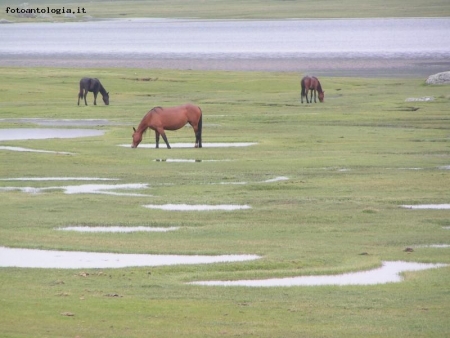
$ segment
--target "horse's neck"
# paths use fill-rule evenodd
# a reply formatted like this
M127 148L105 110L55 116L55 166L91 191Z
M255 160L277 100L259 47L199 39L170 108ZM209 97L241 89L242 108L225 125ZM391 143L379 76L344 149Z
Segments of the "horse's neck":
M105 89L101 84L100 82L99 85L99 89L100 93L104 96L108 94L107 93Z
M142 134L143 133L149 128L149 123L151 119L151 116L149 116L150 113L151 112L147 113L141 121L139 125L138 126L137 131Z
M317 79L317 89L319 93L322 93L323 91L320 83Z

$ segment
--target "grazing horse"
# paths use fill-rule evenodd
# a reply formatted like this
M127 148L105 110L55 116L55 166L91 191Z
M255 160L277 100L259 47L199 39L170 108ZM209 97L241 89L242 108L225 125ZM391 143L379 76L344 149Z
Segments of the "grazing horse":
M105 105L109 105L109 91L108 93L97 78L85 78L87 77L80 79L80 90L78 96L78 106L80 102L80 99L84 98L85 104L86 106L87 104L86 97L88 92L93 92L94 96L94 105L96 105L96 99L99 91L102 95L103 100L105 104Z
M165 130L177 130L183 127L188 123L193 127L196 139L195 144L195 148L202 148L202 112L200 107L190 104L186 104L179 106L166 108L158 107L152 108L143 118L137 128L137 130L133 127L134 132L132 136L133 139L131 147L136 148L142 140L143 133L149 128L155 131L156 141L156 148L159 148L159 138L161 134L169 150L171 148L167 139L165 132Z
M314 92L314 101L316 104L316 92L318 92L319 101L323 103L324 97L324 92L319 81L316 77L312 77L306 76L302 78L301 83L301 103L303 103L303 98L305 95L306 99L307 104L308 103L312 102L312 98ZM311 91L310 98L309 102L308 100L308 91Z

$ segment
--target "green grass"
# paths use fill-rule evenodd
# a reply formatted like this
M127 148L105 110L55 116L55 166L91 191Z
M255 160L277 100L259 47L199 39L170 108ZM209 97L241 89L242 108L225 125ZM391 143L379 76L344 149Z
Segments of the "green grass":
M0 268L0 337L203 337L207 336L310 337L448 337L450 268L405 273L403 283L373 286L262 288L233 288L190 286L185 282L213 279L247 279L340 273L375 268L384 260L450 263L449 249L416 248L412 254L403 251L407 246L450 243L449 211L403 210L400 204L449 203L450 174L438 167L450 164L449 86L426 86L423 79L344 78L320 77L325 93L325 104L299 104L299 73L211 72L119 69L91 69L88 73L70 69L0 68L0 118L105 119L118 124L101 128L107 132L103 137L71 139L0 142L4 145L72 152L76 155L62 155L0 151L0 178L31 177L100 177L120 179L120 183L149 183L149 188L141 192L154 197L123 197L100 195L67 195L58 189L34 195L18 192L0 192L0 245L11 247L129 253L176 254L260 254L264 258L251 262L187 266L77 270ZM190 101L200 106L204 113L203 142L258 142L256 146L241 148L165 149L123 148L116 145L131 142L132 129L151 107L181 104ZM54 231L56 227L71 225L180 226L182 230L166 233L90 234ZM141 206L150 203L249 204L253 209L233 212L170 212L146 209ZM85 75L97 76L110 93L111 106L92 106L92 94L87 95L89 106L77 106L78 80ZM32 182L0 181L0 186L62 186L81 182ZM195 142L191 128L168 133L169 142ZM228 161L188 163L155 162L166 158ZM10 120L2 121L0 128L35 127ZM404 102L408 97L434 96L433 102ZM287 176L287 181L260 183L278 176ZM154 132L146 134L143 142L154 144ZM211 184L223 182L248 182L244 185ZM135 81L148 77L153 81Z
M450 3L446 0L431 0L425 2L421 0L411 0L406 3L404 0L347 0L338 1L331 0L309 1L257 0L216 0L212 1L194 0L187 1L181 0L123 1L106 1L74 2L70 0L53 1L49 0L40 0L30 3L29 8L44 8L48 7L53 10L60 9L70 10L76 12L81 8L85 8L86 14L78 14L78 19L87 14L95 18L130 18L141 17L164 18L190 18L213 19L273 19L296 18L341 18L345 17L356 18L387 17L441 17L450 16ZM18 0L1 0L0 4L6 9L8 5L14 9L24 1ZM27 22L35 20L33 19L22 19L10 14L2 13L1 17L9 20ZM59 21L70 20L61 15L54 14L51 19L35 19L40 21Z

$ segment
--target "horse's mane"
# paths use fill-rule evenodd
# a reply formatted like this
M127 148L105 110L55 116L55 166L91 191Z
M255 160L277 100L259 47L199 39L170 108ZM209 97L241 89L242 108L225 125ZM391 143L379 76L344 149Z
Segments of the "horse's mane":
M153 107L149 112L149 113L154 112L155 112L159 109L164 109L160 106L155 106L157 107Z
M108 96L108 93L107 92L101 83L97 78L96 80L98 81L99 87L99 91L101 92L102 96Z
M321 93L323 92L320 82L316 77L314 77L317 81L318 84L317 87L318 92Z
M143 133L145 133L149 127L148 126L145 122L146 119L149 114L157 112L158 109L164 109L160 106L155 106L157 107L154 107L149 111L145 114L138 126L138 128L137 130Z

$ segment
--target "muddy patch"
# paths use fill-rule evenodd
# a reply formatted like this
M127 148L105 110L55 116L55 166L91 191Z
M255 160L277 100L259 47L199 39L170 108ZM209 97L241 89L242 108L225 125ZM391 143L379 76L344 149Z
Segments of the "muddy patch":
M198 264L205 264L248 261L259 259L261 256L253 255L223 255L213 256L191 255L167 255L133 254L101 253L92 252L62 251L26 249L0 247L0 267L41 268L77 269L84 268L119 268L145 266L158 266L175 265Z
M281 287L304 286L339 285L339 286L352 285L372 285L401 282L403 279L400 274L407 271L417 271L448 266L447 264L434 264L416 263L397 261L392 262L383 262L380 268L372 270L338 275L324 276L309 276L282 278L259 280L214 281L205 281L191 282L191 284L210 286L235 286L258 287Z

